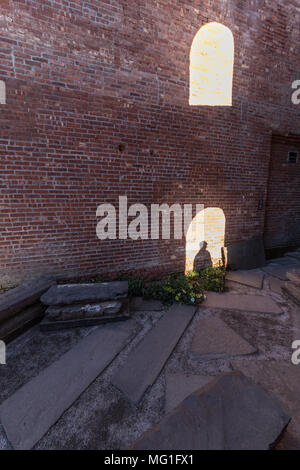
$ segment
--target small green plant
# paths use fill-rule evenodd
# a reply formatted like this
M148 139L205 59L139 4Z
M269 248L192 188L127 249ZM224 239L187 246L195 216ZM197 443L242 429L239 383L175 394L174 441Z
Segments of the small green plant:
M201 303L204 299L204 294L201 282L198 276L193 276L181 274L173 274L161 282L161 286L159 293L159 299L165 304L169 305L175 302L191 305Z
M137 278L130 276L125 275L121 275L118 279L118 280L123 281L127 281L128 283L128 293L130 297L133 296L144 296L145 280L141 278Z
M191 305L196 305L201 303L204 299L204 291L224 292L225 288L225 270L221 267L216 268L210 267L197 272L185 274L172 274L167 277L157 281L151 281L124 275L120 276L118 280L124 280L128 281L129 289L129 296L142 296L148 299L155 299L160 301L166 305L170 305L175 302Z
M207 291L220 292L225 292L225 269L222 267L208 267L201 270L197 273L200 278L202 283L203 289Z

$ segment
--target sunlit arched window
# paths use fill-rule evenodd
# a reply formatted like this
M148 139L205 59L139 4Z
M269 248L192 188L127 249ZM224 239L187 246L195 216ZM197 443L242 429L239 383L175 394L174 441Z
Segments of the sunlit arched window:
M232 106L232 92L234 57L234 41L232 33L228 27L218 23L208 23L199 30L193 41L190 54L190 97L189 101L190 105L227 106Z

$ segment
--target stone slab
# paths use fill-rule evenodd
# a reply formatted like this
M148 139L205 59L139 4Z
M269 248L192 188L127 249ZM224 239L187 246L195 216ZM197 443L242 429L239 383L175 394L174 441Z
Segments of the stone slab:
M0 419L9 440L15 449L31 449L89 385L111 362L117 354L121 351L136 332L137 326L134 321L110 325L99 328L92 332L58 360L45 369L37 376L18 390L0 406Z
M283 291L285 295L289 298L295 303L299 306L300 306L300 286L297 286L290 282L286 282L284 286L283 287Z
M42 294L50 288L55 282L54 280L48 277L43 276L30 281L24 283L15 288L8 291L0 295L0 323L3 322L16 315L27 307L37 302Z
M298 264L298 262L296 259L288 257L284 257L280 258L275 258L269 261L268 261L267 265L280 265L284 266L287 265Z
M253 269L265 266L266 262L265 255L264 246L262 238L258 238L254 239L251 239L233 244L224 248L225 261L227 266L231 269L236 270L240 269L243 270Z
M252 360L241 359L233 359L231 363L234 369L242 372L251 378L260 385L267 391L275 395L282 404L292 419L278 447L289 451L290 450L300 450L300 402L299 398L300 394L300 373L299 366L296 366L287 360L282 361Z
M245 285L259 289L262 289L263 284L264 274L261 270L255 269L257 270L253 270L241 271L243 270L235 271L230 271L226 273L226 280L232 281L241 284Z
M274 277L269 277L269 285L271 290L276 293L281 295L282 293L282 288L284 287L285 283L286 282Z
M152 329L129 355L124 365L118 370L113 378L112 383L125 394L128 399L135 403L139 402L146 390L154 383L185 330L195 314L196 308L177 304L174 304L155 325Z
M41 298L41 301L46 305L69 305L79 303L95 303L110 300L114 300L126 298L128 294L128 281L119 281L117 282L110 282L83 284L75 284L59 285L51 287Z
M287 272L294 267L293 264L285 265L281 265L271 264L267 266L262 269L268 274L279 279L286 281L287 279Z
M41 303L37 303L27 308L19 314L0 324L0 340L7 342L14 338L28 326L29 326L36 320L40 320L43 316L45 311L45 307Z
M61 330L75 328L83 328L96 326L101 325L106 323L110 323L129 320L131 317L129 310L129 303L128 299L124 299L121 303L120 301L121 307L120 311L116 314L106 315L102 315L90 317L79 318L75 318L67 320L57 320L50 318L47 315L45 318L40 324L40 330L43 332L59 331ZM72 309L78 306L75 304L70 306L62 306L63 310L68 308ZM59 307L50 307L46 310L53 308L61 308ZM119 301L113 301L113 303L119 303ZM108 304L112 302L104 302Z
M215 379L212 376L189 375L183 374L166 374L166 405L165 409L167 413L180 404L183 400L196 391L200 388L206 385Z
M299 286L300 286L300 269L293 269L289 271L288 271L286 275L288 279L289 280L295 284Z
M206 295L206 300L202 303L202 307L207 308L215 308L231 310L237 310L249 312L266 313L277 315L282 313L281 309L274 301L270 296L252 295L241 294L221 293L208 292Z
M192 353L205 360L211 360L230 356L254 354L257 350L225 323L220 319L216 317L208 317L199 320L193 340L191 349Z
M47 321L46 319L40 323L39 328L40 326L40 331L44 332L59 331L66 329L77 328L84 328L96 326L108 323L113 323L125 321L129 320L132 317L129 315L120 315L116 316L115 315L111 316L107 316L91 318L87 318L74 320L60 321Z
M95 304L78 304L62 306L49 306L46 311L47 321L62 321L82 319L89 318L101 317L118 314L122 307L122 302L118 301L108 301Z
M285 254L285 257L287 257L295 259L299 261L300 261L300 252L296 251L294 252L290 252Z
M132 311L163 311L164 307L162 303L156 300L153 300L145 299L142 297L134 297L130 299L130 307Z
M131 448L135 450L235 450L267 450L273 447L275 442L289 423L290 418L278 400L253 381L239 372L232 373L223 375L191 395L165 417L160 423L137 440Z

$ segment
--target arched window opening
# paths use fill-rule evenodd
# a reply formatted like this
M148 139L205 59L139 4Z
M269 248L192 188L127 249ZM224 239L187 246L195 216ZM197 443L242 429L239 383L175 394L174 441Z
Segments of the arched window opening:
M220 106L232 106L232 93L234 58L234 40L231 30L224 25L215 23L208 23L199 30L193 41L190 54L190 92L189 105L195 105Z

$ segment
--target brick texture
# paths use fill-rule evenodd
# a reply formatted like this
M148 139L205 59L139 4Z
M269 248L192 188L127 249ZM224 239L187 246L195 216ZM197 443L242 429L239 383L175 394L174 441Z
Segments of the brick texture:
M154 274L185 269L185 241L139 240L135 241L99 240L96 236L96 207L103 202L117 204L119 195L128 195L128 203L160 203L201 204L222 209L226 217L225 244L264 235L265 210L257 210L260 198L266 204L272 133L298 133L300 126L299 108L291 103L291 83L299 77L300 42L299 37L300 10L297 0L258 0L179 1L175 0L2 0L0 4L0 79L6 82L6 105L0 105L0 188L1 194L0 285L8 285L46 272L65 278L131 271ZM212 21L220 22L231 29L235 42L235 56L232 107L189 107L189 54L193 38L201 26Z

